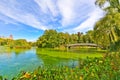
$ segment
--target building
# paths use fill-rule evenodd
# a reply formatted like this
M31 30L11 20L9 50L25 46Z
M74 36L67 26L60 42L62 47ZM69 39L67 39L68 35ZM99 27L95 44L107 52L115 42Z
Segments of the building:
M11 35L10 34L9 39L13 40L13 35Z
M11 35L8 37L0 36L0 38L5 39L9 39L13 40L13 35Z

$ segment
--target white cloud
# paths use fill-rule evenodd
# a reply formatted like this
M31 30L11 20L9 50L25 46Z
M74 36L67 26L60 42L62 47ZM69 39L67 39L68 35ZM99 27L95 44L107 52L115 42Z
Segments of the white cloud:
M44 26L36 19L38 18L34 18L36 17L32 14L30 13L25 13L24 11L17 9L16 5L14 5L19 3L15 2L10 3L12 4L7 4L4 2L2 3L1 1L0 6L0 13L5 15L10 18L11 18L15 21L21 23L31 26L35 28L44 30L48 28ZM6 22L8 20L6 17ZM4 20L5 22L5 19Z
M98 8L97 7L94 11L89 14L88 13L89 18L80 24L80 25L73 29L75 31L82 31L80 32L84 31L91 30L97 21L104 16L105 13L103 11Z
M16 0L3 0L1 1L0 2L0 14L2 14L6 16L4 19L0 18L0 20L2 20L6 22L7 23L22 23L38 29L44 30L47 29L59 29L70 32L84 31L86 28L86 32L88 29L92 29L95 23L99 18L103 17L103 11L97 8L96 9L95 3L94 5L95 0L60 0L33 0L33 4L27 5L30 2L27 0L23 0L25 1L20 3ZM8 16L9 18L9 19L7 18ZM9 20L11 19L12 21ZM32 12L29 12L30 11Z
M58 0L58 5L60 12L60 13L62 16L62 20L61 21L62 27L68 27L72 25L81 24L80 22L82 22L82 21L90 16L89 14L93 13L94 10L95 12L96 7L94 3L95 3L95 0L86 0L88 1L82 0L70 0L72 1L66 0ZM94 17L94 16L91 16L91 18ZM97 17L98 17L100 16L95 16ZM76 27L75 25L74 27Z
M95 5L95 0L86 0L88 1L82 0L70 0L72 1L66 0L59 0L58 3L59 9L61 13L62 17L63 17L61 22L62 26L66 26L68 27L64 29L63 27L63 30L64 32L75 33L79 31L83 32L93 29L94 25L96 22L97 21L104 16L104 12L96 6ZM70 26L73 25L72 27Z
M6 24L13 23L11 24L16 24L17 26L17 22L14 20L2 14L0 14L0 21L4 22Z
M87 17L86 14L87 14L92 10L94 2L94 0L90 1L92 0L85 1L81 0L70 0L72 1L66 0L55 0L57 1L53 0L35 0L35 1L39 6L41 10L43 13L43 15L48 15L50 16L47 17L52 19L49 19L53 21L57 19L54 17L58 17L60 16L62 17L61 20L58 21L60 22L62 26L61 28L67 27L74 24L78 24L81 20ZM51 13L53 15L50 15Z
M53 17L58 16L59 12L57 8L56 3L54 0L34 0L39 6L43 13L47 14L51 14L49 13L53 14L50 16L55 16Z
M62 16L62 22L61 22L63 26L70 25L68 24L72 22L72 18L73 20L75 16L75 13L73 7L74 9L74 2L73 4L74 0L68 1L70 0L58 0L58 5L60 12Z

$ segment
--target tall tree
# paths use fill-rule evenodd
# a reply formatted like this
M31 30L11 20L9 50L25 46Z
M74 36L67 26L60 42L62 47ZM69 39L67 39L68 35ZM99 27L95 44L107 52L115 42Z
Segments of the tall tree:
M109 13L114 12L120 12L120 0L96 0L95 4L102 8L105 8L103 9L109 12L107 13L111 12ZM105 4L108 4L106 8L105 5Z
M93 36L93 32L94 31L90 30L86 32L86 39L88 43L93 43L94 41Z
M96 0L96 4L100 6L100 7L106 11L106 14L101 20L97 22L94 28L96 36L95 34L95 36L98 41L96 42L100 42L101 41L98 40L103 39L101 42L104 40L106 39L106 42L102 43L103 44L107 43L106 44L106 46L112 46L113 48L113 45L116 46L118 45L116 43L120 42L120 22L119 24L120 16L120 4L119 0ZM109 4L110 5L104 8L104 6L107 2Z
M58 41L57 40L58 34L56 30L51 30L53 29L49 30L45 30L44 34L42 35L44 36L39 37L38 41L37 42L38 47L53 47L51 48L58 46Z

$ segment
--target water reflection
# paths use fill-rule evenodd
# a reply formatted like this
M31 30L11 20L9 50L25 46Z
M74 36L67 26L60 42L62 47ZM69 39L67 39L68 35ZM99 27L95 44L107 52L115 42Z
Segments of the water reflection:
M0 75L7 75L5 76L10 77L17 74L19 72L23 70L27 71L31 71L36 68L40 65L42 64L42 60L38 59L36 56L35 50L25 50L27 51L23 50L24 51L20 50L19 49L19 53L17 49L17 53L16 55L16 51L11 50L9 53L9 55L12 57L8 57L8 53L6 52L5 52L1 54L0 55Z
M21 54L25 54L26 51L29 51L29 49L13 49L12 52L13 52L17 55Z
M55 66L59 67L60 66L64 66L75 67L77 65L78 61L70 59L57 58L48 56L46 55L38 55L37 53L37 57L40 59L42 59L44 66Z
M60 51L61 50L57 51L59 50L48 49L44 50L46 49L36 49L36 54L39 59L42 59L43 63L44 61L44 66L59 66L57 67L61 66L65 66L74 67L78 65L78 60L71 59L67 59L56 57L49 56L42 54L39 53L48 52L49 54L52 53L58 54L56 53L60 52L62 53L63 52L65 53L65 51ZM47 51L46 52L46 50L47 50Z
M25 71L32 71L39 66L61 66L59 65L71 66L71 68L74 64L74 66L77 65L78 62L74 60L68 59L64 59L52 57L44 55L36 54L42 51L37 51L36 49L24 50L26 49L21 49L17 50L19 49L14 50L16 49L9 50L11 49L6 50L8 49L5 50L0 52L0 75L7 76L5 77L11 78L13 76L17 75L20 71L24 70Z

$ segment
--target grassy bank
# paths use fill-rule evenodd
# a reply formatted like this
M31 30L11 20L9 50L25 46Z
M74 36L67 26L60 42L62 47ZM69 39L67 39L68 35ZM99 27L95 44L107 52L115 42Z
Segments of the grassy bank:
M98 57L102 57L104 52L105 53L107 52L104 50L98 50L94 48L81 48L76 50L72 49L74 50L63 51L59 50L61 51L53 49L38 49L40 48L36 49L36 53L40 55L45 55L53 57L63 58L67 58L76 59L80 58L93 57L91 58Z

